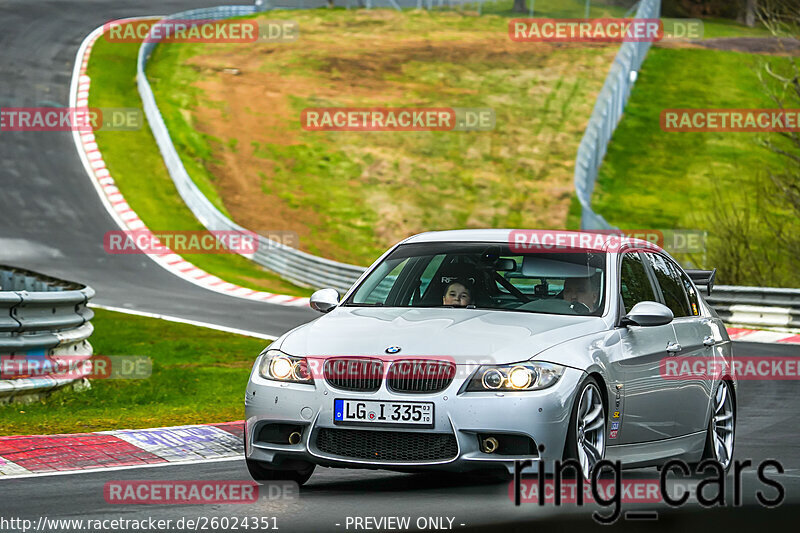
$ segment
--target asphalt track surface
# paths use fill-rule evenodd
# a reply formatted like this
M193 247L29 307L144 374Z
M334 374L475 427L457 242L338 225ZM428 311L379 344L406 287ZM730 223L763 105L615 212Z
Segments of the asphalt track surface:
M418 531L415 521L424 517L453 517L453 529L534 530L547 524L558 525L557 529L582 530L595 525L590 515L597 507L566 506L558 508L527 503L515 508L510 498L508 482L499 482L483 477L433 473L427 474L408 474L380 471L318 468L297 497L289 500L272 499L263 494L257 503L242 505L112 505L105 502L103 490L106 482L126 480L249 480L243 460L58 475L46 475L0 481L0 516L29 519L35 522L40 518L125 519L170 519L210 517L275 517L281 531L356 531L346 526L348 517L409 516L413 522L410 531ZM759 516L762 523L776 524L800 503L800 451L797 446L797 396L800 389L797 381L743 381L740 388L735 460L749 459L756 465L766 459L779 459L785 470L783 475L769 475L785 488L785 503L776 509L761 511L755 496L759 490L772 499L777 493L756 479L755 468L746 469L742 478L744 508L733 507L733 478L726 483L727 507L723 508L725 519L736 525L738 520ZM623 510L656 510L660 521L645 526L663 531L691 528L711 516L696 503L688 503L676 511L662 503L623 505ZM761 355L784 356L795 354L798 347L737 343L736 355ZM624 471L624 479L656 479L659 472L652 468ZM621 518L615 528L637 528L644 524ZM599 509L605 516L609 509Z
M97 292L95 303L175 316L276 335L315 317L310 309L265 304L212 292L176 277L144 255L112 255L105 252L102 245L105 232L119 229L103 206L80 161L70 132L0 132L0 263L38 271L91 285ZM113 19L153 14L168 14L187 9L231 3L242 4L246 1L203 0L157 1L125 0L47 1L16 0L0 2L0 107L68 106L69 87L76 53L84 37L95 28Z
M530 503L514 508L508 494L508 485L478 477L432 474L403 474L381 471L318 469L295 500L272 500L263 497L252 505L108 505L103 498L104 483L114 480L249 480L242 459L222 462L29 477L0 481L0 518L86 518L171 519L206 517L275 517L281 531L349 531L347 517L409 516L414 531L419 517L451 517L455 531L491 525L504 530L530 530L548 525L584 529L592 525L591 508L539 506ZM102 248L102 234L117 227L103 207L78 158L70 133L6 133L0 133L0 263L23 267L90 284L97 290L97 303L177 316L276 335L315 316L311 311L254 302L213 293L175 277L144 256L107 255ZM77 47L89 31L110 19L149 14L163 14L204 5L196 2L119 0L34 2L18 0L0 4L0 106L67 105L69 83ZM748 518L769 524L786 517L789 503L800 503L800 452L797 423L799 386L797 381L750 381L741 383L735 457L757 463L767 458L780 460L786 472L777 478L786 489L786 504L780 509L756 513L755 490L771 491L757 481L752 468L743 475L746 511L714 515L691 503L676 514L661 504L642 505L660 512L660 521L646 525L651 530L685 529L693 524L721 524L715 517L724 515L731 523ZM736 343L736 355L797 355L798 346ZM625 476L649 479L658 476L654 468L628 472ZM621 519L620 524L642 525Z

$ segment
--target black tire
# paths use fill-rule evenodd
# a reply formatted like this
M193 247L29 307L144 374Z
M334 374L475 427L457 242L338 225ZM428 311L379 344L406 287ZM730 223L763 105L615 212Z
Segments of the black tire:
M307 482L314 472L316 465L311 464L307 470L284 470L271 468L268 464L253 460L246 459L247 468L253 480L260 484L264 484L276 481L292 481L296 482L301 486Z
M572 409L564 451L562 455L564 461L570 460L574 460L580 463L581 461L578 449L578 417L579 405L584 394L588 388L593 387L594 393L598 395L599 400L602 410L599 416L601 416L603 421L600 435L602 439L602 446L601 455L598 460L604 459L605 453L605 448L606 430L608 422L606 408L601 391L601 386L594 377L588 376L579 386ZM574 476L574 469L570 468L564 471L565 476ZM587 480L590 474L589 472L583 471L583 475Z
M699 462L688 464L694 473L701 462L708 460L712 460L719 461L715 447L715 409L714 398L716 398L719 387L723 386L727 387L727 394L730 400L732 426L730 446L730 454L727 459L727 463L723 465L723 469L727 473L733 463L734 446L735 442L735 433L736 405L731 384L726 381L721 381L715 388L715 393L712 402L707 426L705 443L703 453Z

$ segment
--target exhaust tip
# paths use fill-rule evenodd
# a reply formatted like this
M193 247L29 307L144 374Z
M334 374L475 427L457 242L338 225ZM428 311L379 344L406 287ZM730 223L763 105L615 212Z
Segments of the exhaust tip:
M499 443L497 439L493 437L489 437L481 440L481 449L484 453L488 453L490 454L495 452L499 447Z
M289 444L293 444L291 445L298 444L301 440L301 433L296 431L291 433L290 434L288 440Z

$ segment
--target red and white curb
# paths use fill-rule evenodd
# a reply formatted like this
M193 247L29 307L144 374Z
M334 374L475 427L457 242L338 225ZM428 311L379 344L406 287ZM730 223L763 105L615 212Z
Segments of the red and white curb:
M0 480L35 475L82 471L143 467L176 463L192 463L235 459L243 457L243 421L225 423L131 430L119 430L78 434L16 436L0 437Z
M788 344L800 344L800 334L787 332L781 332L730 327L726 327L730 338L735 341L767 343Z
M129 206L110 173L98 148L94 133L88 132L73 131L73 136L80 158L106 209L122 230L135 230L139 232L150 232L134 210ZM157 263L176 276L207 289L232 296L274 304L294 306L308 306L309 298L258 291L230 283L202 270L171 251L159 254L146 254ZM78 51L70 89L70 107L88 107L90 79L86 74L89 59L93 45L103 32L102 25L87 36ZM141 20L137 18L125 20Z

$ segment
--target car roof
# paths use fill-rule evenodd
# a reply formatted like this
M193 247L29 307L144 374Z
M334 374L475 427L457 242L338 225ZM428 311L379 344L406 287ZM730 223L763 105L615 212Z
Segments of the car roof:
M615 233L616 230L588 231L545 230L503 229L469 229L426 232L408 238L401 244L406 244L446 242L473 242L510 243L518 242L519 236L525 236L526 240L521 242L529 242L537 238L539 243L543 237L554 239L564 239L564 242L590 242L589 246L580 246L589 250L616 252L623 248L619 247L621 233ZM634 247L639 246L643 249L650 251L663 251L659 246L647 240L633 237L624 237L625 243L629 243Z

